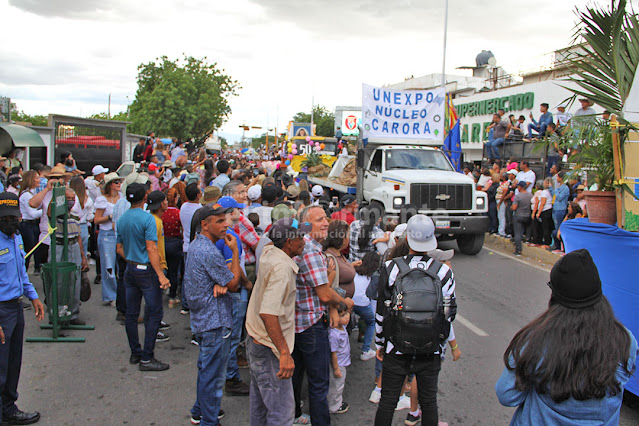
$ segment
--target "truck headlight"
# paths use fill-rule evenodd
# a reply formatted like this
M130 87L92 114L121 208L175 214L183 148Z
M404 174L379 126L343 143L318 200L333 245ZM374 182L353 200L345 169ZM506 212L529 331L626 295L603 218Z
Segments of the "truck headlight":
M477 198L476 199L476 205L477 209L483 209L484 207L485 202L484 198L480 197L479 197Z
M394 197L393 200L393 208L398 209L400 209L405 203L405 198L403 197Z

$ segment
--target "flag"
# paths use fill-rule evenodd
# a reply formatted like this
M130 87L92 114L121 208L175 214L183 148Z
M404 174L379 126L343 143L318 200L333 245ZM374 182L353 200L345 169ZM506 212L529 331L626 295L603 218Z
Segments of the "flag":
M446 94L446 108L445 133L446 135L442 149L458 172L462 171L461 162L462 153L461 144L460 120L452 102L452 98L450 94Z

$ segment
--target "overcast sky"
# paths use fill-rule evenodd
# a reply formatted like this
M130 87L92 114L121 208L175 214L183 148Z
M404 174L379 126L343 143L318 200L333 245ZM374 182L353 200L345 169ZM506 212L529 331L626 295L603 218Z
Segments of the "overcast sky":
M276 127L281 132L296 111L310 111L311 101L332 109L337 105L361 105L361 82L379 86L403 81L405 77L441 72L442 59L444 0L244 0L222 1L196 0L0 0L3 39L0 49L0 95L12 98L19 108L30 114L56 113L83 116L106 111L109 93L112 113L125 110L128 102L135 98L137 66L164 55L174 60L185 54L215 62L242 85L239 95L231 100L232 114L221 131L240 135L239 124ZM467 75L468 71L455 70L458 66L474 65L475 57L482 49L492 50L499 64L512 73L548 64L549 53L570 43L576 18L573 10L586 4L585 0L560 1L554 0L450 0L446 73Z

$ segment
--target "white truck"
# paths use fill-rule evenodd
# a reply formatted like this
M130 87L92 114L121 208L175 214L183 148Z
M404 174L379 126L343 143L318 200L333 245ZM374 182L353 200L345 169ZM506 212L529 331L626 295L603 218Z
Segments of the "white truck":
M481 191L477 191L473 180L461 173L456 172L445 154L437 148L417 144L413 141L381 139L374 141L369 140L365 147L360 140L357 158L357 187L348 187L334 183L330 180L308 177L309 183L321 185L333 193L347 193L356 194L361 205L378 203L386 213L386 218L399 218L400 214L407 211L411 208L432 218L436 227L436 233L439 241L456 239L461 253L473 255L481 250L489 223L487 194Z

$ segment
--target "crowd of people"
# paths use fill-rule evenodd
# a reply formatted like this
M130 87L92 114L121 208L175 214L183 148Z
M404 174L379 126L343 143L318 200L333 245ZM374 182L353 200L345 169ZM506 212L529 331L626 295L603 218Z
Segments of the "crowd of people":
M188 153L179 139L166 146L152 132L133 151L138 168L125 177L98 164L93 167L91 176L84 179L71 154L64 151L55 167L36 165L29 171L16 170L18 194L11 192L13 169L7 179L8 190L0 195L0 243L13 238L14 268L25 273L11 283L20 283L20 295L0 300L0 313L9 303L15 315L22 315L22 309L13 309L23 294L31 300L38 319L43 318L43 308L25 272L33 262L33 275L41 273L41 265L50 261L50 237L64 243L64 227L59 225L49 237L49 219L53 188L62 186L66 190L68 259L86 273L94 263L103 306L116 309L115 319L123 325L130 349L129 362L142 371L166 371L170 365L155 358L155 344L168 341L170 325L163 321L164 308L180 310L192 330L191 343L199 347L196 384L197 396L190 411L192 424L217 425L225 413L221 408L223 396L249 396L251 425L331 424L331 414L345 413L349 407L345 386L353 348L362 363L371 362L371 403L377 404L375 425L390 425L396 410L408 409L404 424L445 425L438 419L437 382L443 359L460 360L461 353L452 324L456 314L455 280L451 264L453 250L438 250L433 220L422 214L402 215L400 223L387 223L378 205L359 206L356 197L346 194L336 205L321 186L313 186L287 172L284 160L264 153L255 161L240 154L209 157L204 150ZM524 234L532 243L561 248L560 223L588 210L580 205L579 184L564 182L565 175L557 164L552 177L538 184L526 162L495 163L492 170L482 170L476 185L490 195L491 232L513 237L519 254ZM522 372L511 365L522 362L522 339L514 340L506 356L507 367L497 387L502 403L522 404L521 386L509 383ZM9 389L8 398L2 391L3 418L20 425L39 420L39 413L24 413L15 407L15 389ZM78 275L69 323L81 326L79 296L82 274ZM564 269L562 277L553 280L553 293L565 291L565 299L573 302ZM0 345L0 371L12 359L19 356ZM579 308L604 302L594 283L592 293ZM308 383L308 415L302 411L304 378ZM242 381L239 368L249 367L250 383ZM137 323L144 323L145 335L141 343ZM589 383L596 397L601 398L601 388ZM5 322L1 322L0 337L8 336ZM528 386L543 394L528 375ZM357 334L357 349L351 343L351 333ZM17 386L16 376L2 386ZM625 342L637 349L633 336ZM620 348L610 359L625 353ZM477 170L464 170L474 178Z
M587 204L584 195L586 188L580 176L573 174L569 175L562 168L561 163L556 163L551 166L549 175L544 179L537 179L535 172L531 169L528 161L506 161L496 160L490 168L486 167L482 168L469 164L465 166L463 172L474 180L477 189L486 192L488 196L488 215L490 219L489 232L512 240L515 246L514 255L521 256L523 242L534 247L540 247L555 253L563 253L564 249L559 228L564 221L588 216Z

